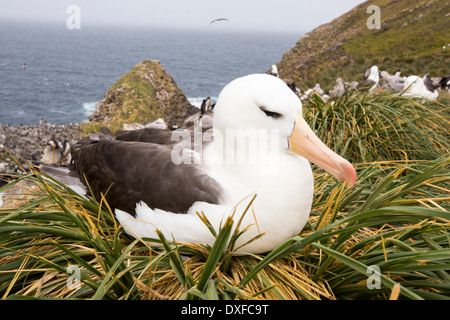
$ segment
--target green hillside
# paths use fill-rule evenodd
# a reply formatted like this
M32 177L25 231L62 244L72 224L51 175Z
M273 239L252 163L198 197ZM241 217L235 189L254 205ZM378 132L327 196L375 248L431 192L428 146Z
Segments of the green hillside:
M337 77L343 77L346 81L361 80L365 69L372 65L377 65L380 69L393 73L399 68L404 75L411 74L423 75L427 72L436 77L450 74L450 1L440 0L369 0L359 5L347 13L326 24L321 26L306 34L287 52L283 56L281 61L277 64L281 79L293 79L302 89L313 86L317 81L327 90L334 84ZM369 5L378 5L381 10L381 29L369 29L366 23L371 14L366 12Z

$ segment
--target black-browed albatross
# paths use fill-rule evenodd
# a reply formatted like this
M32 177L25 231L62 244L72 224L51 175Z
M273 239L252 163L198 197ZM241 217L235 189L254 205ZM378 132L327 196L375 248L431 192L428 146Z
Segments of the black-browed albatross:
M187 158L191 156L203 161L177 164L174 160L173 144L117 140L107 135L97 135L96 139L86 138L74 147L73 162L79 176L85 176L96 197L103 193L125 231L136 238L157 238L156 229L160 230L167 238L186 243L213 244L215 238L195 212L203 212L216 229L236 207L235 222L240 218L252 195L257 194L252 206L252 211L244 216L240 229L252 225L239 239L236 248L261 233L265 233L261 238L240 248L238 254L267 252L299 233L305 225L310 214L314 188L313 175L308 159L351 186L356 182L356 172L350 163L326 147L314 133L303 118L301 101L281 79L265 74L256 74L238 78L227 85L219 95L214 113L213 141L204 143L201 151L189 150ZM257 140L243 139L249 143L240 144L242 132L257 132ZM256 161L249 151L258 153Z
M356 87L357 90L362 91L368 90L370 92L374 91L378 84L380 79L379 76L379 72L378 67L374 65L366 69L365 73L364 74L364 80L358 83Z
M438 91L434 89L430 83L426 83L425 80L431 81L428 74L422 78L413 75L406 78L402 95L408 97L424 98L427 99L434 100L438 98ZM430 86L430 89L426 86Z

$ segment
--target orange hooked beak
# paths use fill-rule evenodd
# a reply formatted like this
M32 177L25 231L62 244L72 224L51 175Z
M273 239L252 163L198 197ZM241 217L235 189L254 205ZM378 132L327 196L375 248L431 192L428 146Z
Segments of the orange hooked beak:
M289 149L307 159L330 173L340 181L342 182L346 182L347 186L352 186L356 183L357 175L355 170L352 164L328 148L315 134L300 114L297 117L294 129L289 139L290 147Z

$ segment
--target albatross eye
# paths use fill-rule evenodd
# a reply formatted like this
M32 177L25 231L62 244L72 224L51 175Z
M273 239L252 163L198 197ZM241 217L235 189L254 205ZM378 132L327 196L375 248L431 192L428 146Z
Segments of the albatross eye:
M261 111L263 111L264 112L266 116L271 117L275 119L281 118L283 116L280 113L269 111L264 108L265 107L260 107Z

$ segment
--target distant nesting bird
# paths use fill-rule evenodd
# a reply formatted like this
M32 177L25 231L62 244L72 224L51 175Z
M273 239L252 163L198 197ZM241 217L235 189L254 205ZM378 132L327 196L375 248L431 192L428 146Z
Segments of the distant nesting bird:
M376 88L379 82L379 72L378 67L374 65L366 69L364 76L364 80L358 84L357 89L360 90L364 90L368 89L370 93L371 92Z
M398 68L394 74L394 76L400 77L401 75L401 70L399 69Z
M301 97L300 99L303 100L307 99L313 92L313 89L311 88L309 88Z
M345 92L345 85L343 79L339 77L339 78L336 79L336 85L330 90L329 95L332 98L338 98L343 96Z
M324 93L324 92L319 83L316 83L316 84L313 89L313 91L319 95L323 95Z
M423 78L421 78L418 76L409 76L405 81L404 91L402 95L408 97L415 97L429 99L433 100L437 99L438 95L438 94L437 90L430 91L426 86Z
M294 81L295 80L289 79L285 81L286 85L297 95L299 96L301 95L301 91L300 87L298 87Z
M276 65L272 65L271 69L270 74L274 76L279 77L278 69Z
M183 123L183 127L188 128L192 127L197 126L202 128L202 130L206 130L212 128L213 122L213 107L211 103L211 99L212 98L208 97L202 100L202 103L200 107L200 113L197 113L187 118Z
M203 99L200 109L201 111L201 115L205 114L205 113L211 106L211 98L209 97L205 98L207 99Z
M40 161L45 164L59 164L70 163L71 159L71 147L68 141L66 140L62 142L56 141L55 137L53 134L51 140L47 144L43 151L43 155Z
M439 83L441 87L442 90L450 90L450 76L445 76L447 77L442 77L442 78Z
M383 88L384 88L395 91L401 91L403 90L406 78L405 77L401 77L399 76L400 72L396 72L394 75L390 75L387 71L383 71L380 73L383 80Z
M358 82L356 81L352 81L351 83L345 82L345 86L346 90L348 89L353 90L357 88L358 84Z
M324 92L320 86L319 82L318 84L317 82L316 85L312 88L308 89L301 97L301 100L305 100L310 95L315 93L321 96L324 95Z
M440 84L434 84L429 73L427 73L423 78L424 84L429 91L432 92L433 92L440 87Z

